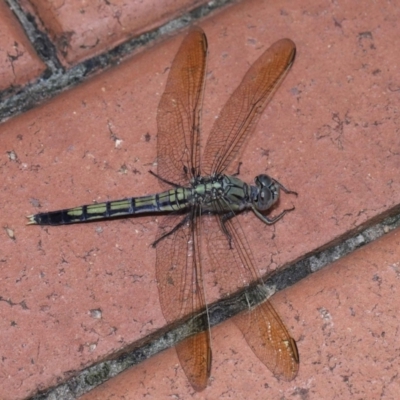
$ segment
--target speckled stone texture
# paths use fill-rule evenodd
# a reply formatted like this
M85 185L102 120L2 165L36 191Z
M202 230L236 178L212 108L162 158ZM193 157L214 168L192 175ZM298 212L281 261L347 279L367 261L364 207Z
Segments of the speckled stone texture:
M151 216L62 227L25 226L25 216L33 213L159 191L158 181L148 173L156 161L156 112L171 62L185 33L179 34L0 126L0 173L1 179L0 316L0 397L5 400L23 399L58 384L84 368L107 357L166 325L159 306L155 277L155 252L150 246L156 234L158 218ZM204 139L221 108L254 60L275 40L287 36L296 43L298 52L295 64L262 117L244 153L241 177L250 182L258 173L268 173L299 194L298 198L284 196L276 211L295 204L296 210L272 227L261 225L252 214L242 219L261 269L280 267L352 232L398 207L400 200L399 96L400 90L398 41L400 12L396 4L367 2L361 7L354 2L334 3L328 1L272 2L256 0L241 2L199 22L209 38L209 59L203 117ZM273 297L273 302L300 348L300 375L292 382L279 382L254 356L231 321L213 329L214 363L209 387L194 398L277 399L311 399L356 398L395 399L399 391L399 338L399 232L394 232ZM86 399L185 398L193 394L180 367L174 351L169 350L128 371L86 395ZM210 301L217 297L210 286Z

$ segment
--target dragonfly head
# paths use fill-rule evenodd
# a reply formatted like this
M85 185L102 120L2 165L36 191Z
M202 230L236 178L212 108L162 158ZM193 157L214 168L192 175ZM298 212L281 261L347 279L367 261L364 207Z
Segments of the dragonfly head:
M264 211L268 209L278 200L280 192L280 188L278 184L272 178L267 175L258 175L255 179L256 187L254 193L252 197L252 202L255 208L260 211Z

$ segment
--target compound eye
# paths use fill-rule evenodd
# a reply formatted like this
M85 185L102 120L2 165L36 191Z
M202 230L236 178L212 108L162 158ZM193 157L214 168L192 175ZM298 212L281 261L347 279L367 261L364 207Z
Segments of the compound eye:
M273 181L272 180L268 175L258 175L255 179L255 184L256 182L257 186L261 188L270 187Z
M272 195L271 191L267 188L264 188L260 191L257 203L260 210L265 210L269 208L272 202Z

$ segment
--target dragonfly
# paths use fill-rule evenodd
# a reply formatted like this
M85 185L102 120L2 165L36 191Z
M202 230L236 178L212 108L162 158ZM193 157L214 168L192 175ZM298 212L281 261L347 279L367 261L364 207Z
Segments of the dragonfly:
M223 108L211 131L201 158L201 115L206 72L207 44L206 35L200 27L192 27L180 46L169 71L165 89L161 97L157 113L157 173L153 172L164 191L153 195L134 197L37 214L28 216L28 224L49 225L62 225L146 213L165 213L159 224L157 237L153 244L156 250L156 276L161 308L166 321L171 324L189 317L194 328L201 331L190 335L175 346L180 363L192 387L197 391L205 390L210 375L212 358L210 326L203 271L206 261L216 273L216 281L224 293L232 293L233 289L246 287L256 283L261 304L252 306L250 299L248 308L233 318L253 352L278 377L289 381L296 376L299 366L299 357L296 344L262 289L262 280L246 236L237 216L241 212L251 211L265 224L273 224L293 209L286 209L272 219L265 214L278 200L281 192L296 194L268 175L263 174L256 176L254 185L246 183L239 178L240 163L236 164L263 111L294 62L296 50L295 45L290 39L279 40L266 50L250 68Z

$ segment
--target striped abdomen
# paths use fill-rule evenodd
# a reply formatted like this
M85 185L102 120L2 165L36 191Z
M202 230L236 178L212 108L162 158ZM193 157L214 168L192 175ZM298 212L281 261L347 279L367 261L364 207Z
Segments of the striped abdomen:
M191 189L177 188L158 194L107 202L82 206L68 209L60 210L28 216L29 221L28 224L51 225L59 225L83 222L98 219L112 218L113 217L143 213L166 212L179 210L187 207Z

